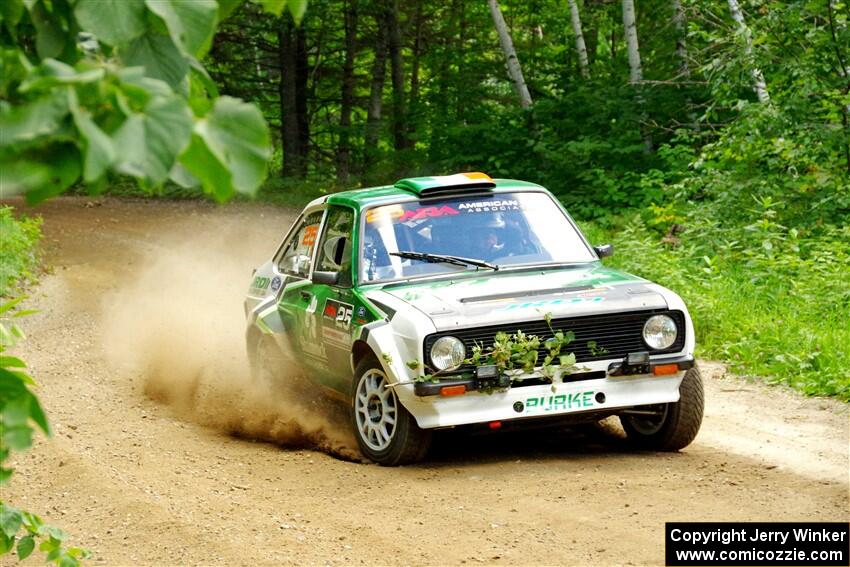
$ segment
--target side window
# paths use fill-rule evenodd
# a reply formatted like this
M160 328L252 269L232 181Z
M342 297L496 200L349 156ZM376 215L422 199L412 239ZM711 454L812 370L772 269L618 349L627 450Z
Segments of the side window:
M319 251L317 271L340 272L339 285L347 287L351 285L352 234L354 215L352 210L344 207L332 206L329 210L326 224Z
M280 270L284 273L304 278L309 276L314 248L318 239L318 234L323 212L319 211L310 214L304 219L292 238L284 247L284 251L279 264Z

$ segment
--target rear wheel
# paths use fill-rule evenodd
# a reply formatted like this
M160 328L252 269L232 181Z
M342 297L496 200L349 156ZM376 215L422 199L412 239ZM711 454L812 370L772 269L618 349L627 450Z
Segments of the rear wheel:
M418 427L413 417L400 403L393 388L389 387L389 381L379 362L373 356L368 356L359 363L355 372L354 388L352 404L352 421L356 438L361 451L367 458L381 465L394 466L417 462L423 458L430 444L431 432Z
M618 416L630 441L641 448L662 451L677 451L689 445L695 438L701 426L704 406L704 395L701 374L696 366L687 371L680 386L680 400L677 402L637 408L633 413L628 413Z
M254 344L254 348L250 350L250 363L252 380L258 384L263 384L271 388L273 392L285 395L291 395L300 394L304 387L303 371L295 362L291 356L287 356L271 335L261 335Z

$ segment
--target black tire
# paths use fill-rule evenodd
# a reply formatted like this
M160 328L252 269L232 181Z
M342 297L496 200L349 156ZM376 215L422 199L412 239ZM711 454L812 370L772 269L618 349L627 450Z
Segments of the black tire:
M384 466L397 466L418 462L424 457L431 443L431 431L419 428L414 418L399 402L393 389L385 389L388 402L383 402L375 396L366 397L365 405L362 401L368 388L366 382L373 381L381 376L387 379L382 367L374 356L370 355L360 361L355 369L350 408L350 417L355 437L362 453L367 459ZM395 421L387 439L371 436L375 428L383 423L384 413L390 414L394 411ZM370 416L370 408L375 405L374 416ZM361 401L358 405L358 391L361 395Z
M619 418L630 442L643 449L674 452L688 446L696 437L702 422L704 406L704 394L702 378L696 366L687 371L680 386L680 400L674 403L660 404L657 408L660 414L659 418L647 418L630 415L620 415Z

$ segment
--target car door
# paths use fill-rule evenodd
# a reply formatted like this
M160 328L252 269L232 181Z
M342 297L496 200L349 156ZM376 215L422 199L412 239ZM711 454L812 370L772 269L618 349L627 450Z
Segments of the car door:
M354 210L348 207L332 205L328 209L317 252L313 281L322 280L328 283L314 283L310 290L317 303L317 308L312 314L314 327L318 332L323 349L324 359L322 367L318 369L323 375L320 382L343 394L347 394L351 379L350 358L353 338L355 310L358 306L352 287L352 265L353 261L352 240L355 215ZM315 277L320 274L325 277Z
M309 368L322 367L326 364L326 354L315 324L315 314L318 304L318 299L313 292L313 285L310 278L315 257L321 224L324 217L324 209L307 212L291 238L283 247L277 259L277 267L285 279L278 304L278 308L289 343L298 358L299 363Z

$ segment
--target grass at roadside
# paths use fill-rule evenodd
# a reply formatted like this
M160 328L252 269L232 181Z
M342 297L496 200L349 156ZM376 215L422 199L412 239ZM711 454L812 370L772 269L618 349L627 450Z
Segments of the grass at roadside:
M41 238L41 219L37 217L29 217L22 215L16 217L13 213L13 208L9 206L0 206L0 298L13 295L18 286L33 281L35 277L35 270L38 264L37 245Z
M850 228L833 228L806 235L793 230L753 236L742 229L733 234L717 235L719 231L696 225L676 237L681 241L675 246L662 243L660 234L650 229L641 217L635 214L618 222L582 224L585 231L593 243L612 242L615 246L615 256L606 262L671 288L684 298L695 322L699 355L729 362L736 373L764 377L767 381L785 383L810 395L824 395L850 401L850 377L843 365L850 356L850 283L846 270L850 260L846 244L850 239Z

